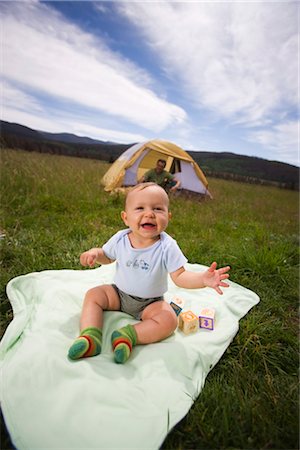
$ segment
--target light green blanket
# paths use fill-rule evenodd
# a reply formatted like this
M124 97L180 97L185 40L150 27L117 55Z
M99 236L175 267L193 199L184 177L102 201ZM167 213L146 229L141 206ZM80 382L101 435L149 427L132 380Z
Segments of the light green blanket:
M221 297L211 289L188 290L177 288L169 278L169 289L165 297L168 302L175 294L185 301L185 310L191 309L197 316L203 308L209 306L216 309L215 331L200 329L195 334L186 336L179 330L163 342L135 347L130 360L124 365L114 364L110 341L112 330L136 321L128 315L118 312L106 312L105 317L103 349L101 355L83 360L71 361L67 358L67 352L78 332L80 311L85 292L90 288L102 283L111 283L115 268L114 264L90 270L73 271L69 270L47 271L20 276L10 281L7 287L8 296L13 307L14 317L0 344L1 394L1 405L6 423L13 442L17 449L39 450L48 449L106 449L158 449L171 428L184 417L203 388L206 376L218 361L238 331L238 321L260 300L256 294L232 282ZM201 271L207 267L187 263L188 270Z

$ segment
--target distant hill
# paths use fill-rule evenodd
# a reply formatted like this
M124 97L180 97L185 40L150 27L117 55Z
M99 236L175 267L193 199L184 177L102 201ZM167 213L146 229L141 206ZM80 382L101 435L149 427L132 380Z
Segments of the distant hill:
M35 151L44 153L61 154L71 156L90 158L103 160L112 162L132 144L122 144L106 141L95 140L88 137L82 137L68 133L52 133L35 130L19 124L4 121L0 121L0 133L1 145L9 148L20 149L28 151Z
M97 159L112 162L116 159L128 148L134 144L122 144L97 140L68 133L51 133L35 130L22 125L3 121L0 121L0 138L1 146L10 148L80 157ZM281 187L295 190L299 188L299 168L295 166L284 163L273 161L269 161L261 158L238 155L233 153L223 152L188 151L187 151L199 165L207 177L217 177L239 181L264 184L273 184Z
M109 142L98 140L93 139L88 137L83 137L79 136L69 133L53 133L35 130L25 126L16 123L12 123L4 121L0 121L0 126L1 134L9 134L19 136L24 136L35 139L39 139L46 140L78 144L114 144L113 142Z
M46 140L65 142L72 143L77 144L75 143L88 144L96 144L103 143L103 141L98 141L88 137L80 137L73 134L67 133L55 133L57 134L46 132L39 132L39 134L43 136Z
M113 142L107 141L103 141L94 139L87 137L83 137L68 133L51 133L47 132L39 131L39 134L43 136L46 140L56 141L69 143L80 144L87 144L116 145L120 145L118 144Z
M244 181L249 183L270 184L278 185L281 187L295 190L299 188L299 168L295 166L280 162L275 161L271 161L256 157L252 157L225 152L215 153L217 152L196 152L190 151L189 153L199 165L203 171L207 176L211 176L239 181Z
M3 121L0 121L0 125L1 135L9 134L17 136L21 136L30 138L35 139L40 139L41 137L40 133L37 131L22 125L16 123L12 123Z

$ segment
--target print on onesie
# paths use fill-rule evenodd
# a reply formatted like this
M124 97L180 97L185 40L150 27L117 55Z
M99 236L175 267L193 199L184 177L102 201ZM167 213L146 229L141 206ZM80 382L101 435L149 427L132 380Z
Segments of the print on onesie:
M131 266L135 269L149 270L150 266L149 264L142 259L143 260L135 260L133 261L129 260L126 262L126 266L128 267L132 267Z

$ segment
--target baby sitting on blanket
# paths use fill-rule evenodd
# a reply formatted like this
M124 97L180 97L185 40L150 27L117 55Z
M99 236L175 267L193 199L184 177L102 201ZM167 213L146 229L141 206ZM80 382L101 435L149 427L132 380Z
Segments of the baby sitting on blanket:
M91 289L85 295L80 324L81 333L69 350L69 358L76 359L97 355L101 352L103 315L103 310L124 311L140 321L134 325L130 324L113 332L111 338L115 361L119 363L126 363L135 345L158 342L170 336L177 327L177 317L171 306L163 300L163 295L167 290L167 273L178 287L194 289L205 287L210 287L222 294L220 287L229 287L223 280L228 278L230 267L216 269L217 265L214 261L208 270L199 273L186 271L183 266L187 261L176 242L165 231L171 216L168 196L163 188L154 183L144 183L137 185L129 191L121 217L128 228L118 232L101 248L93 248L81 254L80 261L83 266L93 267L95 263L108 264L116 261L116 271L113 285L101 285Z

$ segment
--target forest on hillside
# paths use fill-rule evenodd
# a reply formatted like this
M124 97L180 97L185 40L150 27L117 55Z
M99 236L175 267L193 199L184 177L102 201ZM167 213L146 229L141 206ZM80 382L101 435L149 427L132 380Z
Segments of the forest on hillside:
M267 185L272 185L287 189L295 190L299 190L299 168L291 165L275 161L269 161L261 158L244 156L226 152L187 151L201 168L207 177L214 177L243 182ZM50 133L42 133L24 126L1 121L0 138L1 147L6 148L19 149L31 152L36 152L62 155L101 160L112 163L128 148L134 144L122 144L107 142L90 143L94 140L87 138L80 138L74 135L68 134L55 135ZM64 139L64 141L60 140L55 139Z

